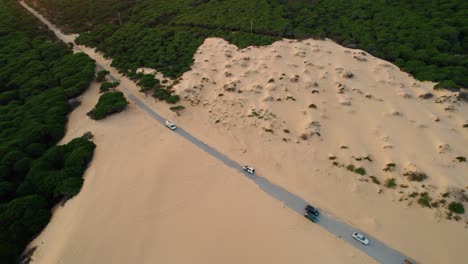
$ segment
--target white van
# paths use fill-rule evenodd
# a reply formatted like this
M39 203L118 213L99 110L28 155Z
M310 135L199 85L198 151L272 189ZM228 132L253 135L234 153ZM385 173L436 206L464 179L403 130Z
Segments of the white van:
M172 130L175 130L177 128L173 122L168 120L166 120L165 123L166 126Z

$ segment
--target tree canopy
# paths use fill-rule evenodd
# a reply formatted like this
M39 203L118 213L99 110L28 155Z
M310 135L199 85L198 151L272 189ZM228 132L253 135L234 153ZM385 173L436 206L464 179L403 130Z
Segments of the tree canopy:
M71 110L67 101L85 91L94 75L95 62L83 53L73 54L69 48L54 38L31 17L13 0L0 0L0 263L17 263L19 255L25 247L45 226L49 222L51 208L59 199L71 197L80 191L82 180L82 176L92 156L95 144L83 138L78 138L63 146L55 146L64 135L67 116Z
M252 45L265 45L281 38L330 38L343 45L363 49L378 57L391 61L421 80L442 81L452 81L460 86L468 87L468 18L467 14L468 2L463 0L437 0L433 1L419 0L410 1L402 0L314 0L260 0L256 1L244 0L176 0L170 1L160 0L120 1L116 0L94 1L50 0L28 1L49 9L49 16L56 24L63 25L71 31L82 33L78 39L79 43L94 47L112 57L114 66L127 73L139 67L148 67L156 69L171 77L177 77L191 67L193 54L207 36L221 37L241 47ZM94 12L99 12L98 16L90 16Z

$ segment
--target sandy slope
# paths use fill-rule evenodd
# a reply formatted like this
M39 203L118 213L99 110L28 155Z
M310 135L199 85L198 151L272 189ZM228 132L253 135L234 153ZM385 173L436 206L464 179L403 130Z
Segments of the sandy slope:
M315 203L386 242L391 246L425 263L460 262L468 256L463 249L468 240L466 228L466 214L459 223L446 220L446 208L429 209L421 208L410 194L428 192L434 202L442 199L442 194L450 190L449 202L458 193L455 199L459 200L468 185L468 163L455 161L457 156L468 157L468 130L462 126L467 123L468 109L466 104L456 99L453 93L433 90L433 83L417 81L391 64L360 51L347 49L328 41L307 40L302 42L283 40L270 46L240 50L221 39L210 38L199 48L191 71L184 74L175 89L184 99L187 109L178 120L195 135L240 161L255 165L260 173L304 198ZM393 176L401 187L391 190L371 182L368 176L360 176L343 168L349 164L364 167L368 175L373 175L382 182ZM406 171L425 172L429 177L422 182L411 182L403 175ZM389 163L397 164L392 173L381 170ZM433 98L425 99L418 97L429 92L433 94ZM349 71L354 75L351 79L343 76ZM332 161L339 162L340 166L332 166ZM368 155L372 161L361 159ZM308 140L300 139L304 133ZM333 161L329 157L337 157Z
M423 209L408 194L427 191L435 201L446 191L460 193L468 183L466 163L454 162L456 156L468 157L468 131L461 126L467 123L468 108L448 93L431 91L433 84L418 82L389 63L355 50L349 50L328 41L279 41L270 46L240 50L220 39L210 38L199 48L192 71L187 72L175 89L185 98L182 103L188 108L180 117L170 111L165 103L157 103L141 94L137 95L158 112L170 117L194 135L239 161L254 165L260 173L274 182L369 233L395 248L424 263L462 263L468 256L465 246L468 240L464 219L459 222L445 220L445 209ZM81 193L55 212L50 224L30 246L40 245L33 259L37 263L153 263L160 260L165 263L245 262L250 263L277 262L309 262L312 253L319 263L372 262L368 257L286 209L260 191L247 180L157 124L132 104L127 111L98 122L92 121L84 115L98 101L97 85L83 96L83 104L71 114L65 142L88 131L93 131L98 146ZM408 187L389 190L341 167L332 165L331 155L339 164L361 166L381 181L391 177ZM421 183L410 182L402 175L405 170L424 171L430 177ZM112 75L120 77L121 89L136 92L140 89L112 68ZM101 65L109 66L111 62L88 48L80 47ZM387 163L396 163L395 172L382 172ZM427 100L418 97L430 91L435 95ZM373 162L355 159L369 155ZM343 77L346 72L353 72L353 79ZM61 36L68 42L73 36Z

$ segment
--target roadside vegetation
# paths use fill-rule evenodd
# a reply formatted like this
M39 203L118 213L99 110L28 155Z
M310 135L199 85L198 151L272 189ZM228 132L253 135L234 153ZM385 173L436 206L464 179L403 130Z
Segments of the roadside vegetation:
M109 115L122 111L128 104L126 99L122 92L119 91L115 92L108 92L101 95L94 109L87 113L92 119L99 120L104 118Z
M312 37L319 38L330 38L347 47L363 49L376 56L391 61L420 80L429 80L442 83L436 87L458 90L460 86L468 87L468 43L466 39L468 35L468 17L465 12L468 8L468 2L462 0L434 1L417 0L413 1L399 0L392 1L328 0L309 1L305 0L214 1L182 0L164 1L160 0L122 1L113 0L97 1L49 0L28 1L48 10L48 17L69 31L82 33L78 39L79 43L95 47L114 59L113 64L127 74L142 66L156 69L171 77L176 77L188 70L192 62L193 54L206 37L221 37L242 48L251 45L265 45L284 37L300 39Z
M52 207L61 200L70 198L79 192L83 182L82 176L93 154L95 144L84 138L78 138L65 145L55 146L64 135L67 116L71 110L69 100L83 92L88 86L94 75L95 62L83 54L73 54L67 46L50 37L49 33L19 7L16 0L0 0L0 263L18 263L20 254L26 246L49 222Z

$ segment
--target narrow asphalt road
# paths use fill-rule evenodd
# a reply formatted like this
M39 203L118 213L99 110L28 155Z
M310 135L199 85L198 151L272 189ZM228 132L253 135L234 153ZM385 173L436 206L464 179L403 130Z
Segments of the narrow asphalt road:
M376 260L382 263L394 263L396 264L405 263L406 258L411 263L417 263L389 246L366 234L365 235L370 241L370 245L366 246L362 245L351 237L351 233L359 230L340 220L336 217L322 210L317 224ZM251 180L256 184L266 193L284 204L291 209L302 215L305 207L308 203L304 199L269 181L265 178L259 175L252 175L242 170L242 166L217 150L196 138L179 126L173 133L176 133L233 169L238 171L243 175ZM156 121L165 127L165 119L150 108L133 94L124 89L124 93L140 108L147 113ZM62 36L58 35L60 31L38 13L21 1L20 3L24 7L56 33L59 39L64 40ZM108 75L112 81L118 81L114 76ZM102 66L97 64L98 69L106 69ZM79 51L84 52L77 46L74 47ZM303 221L309 221L305 217Z

